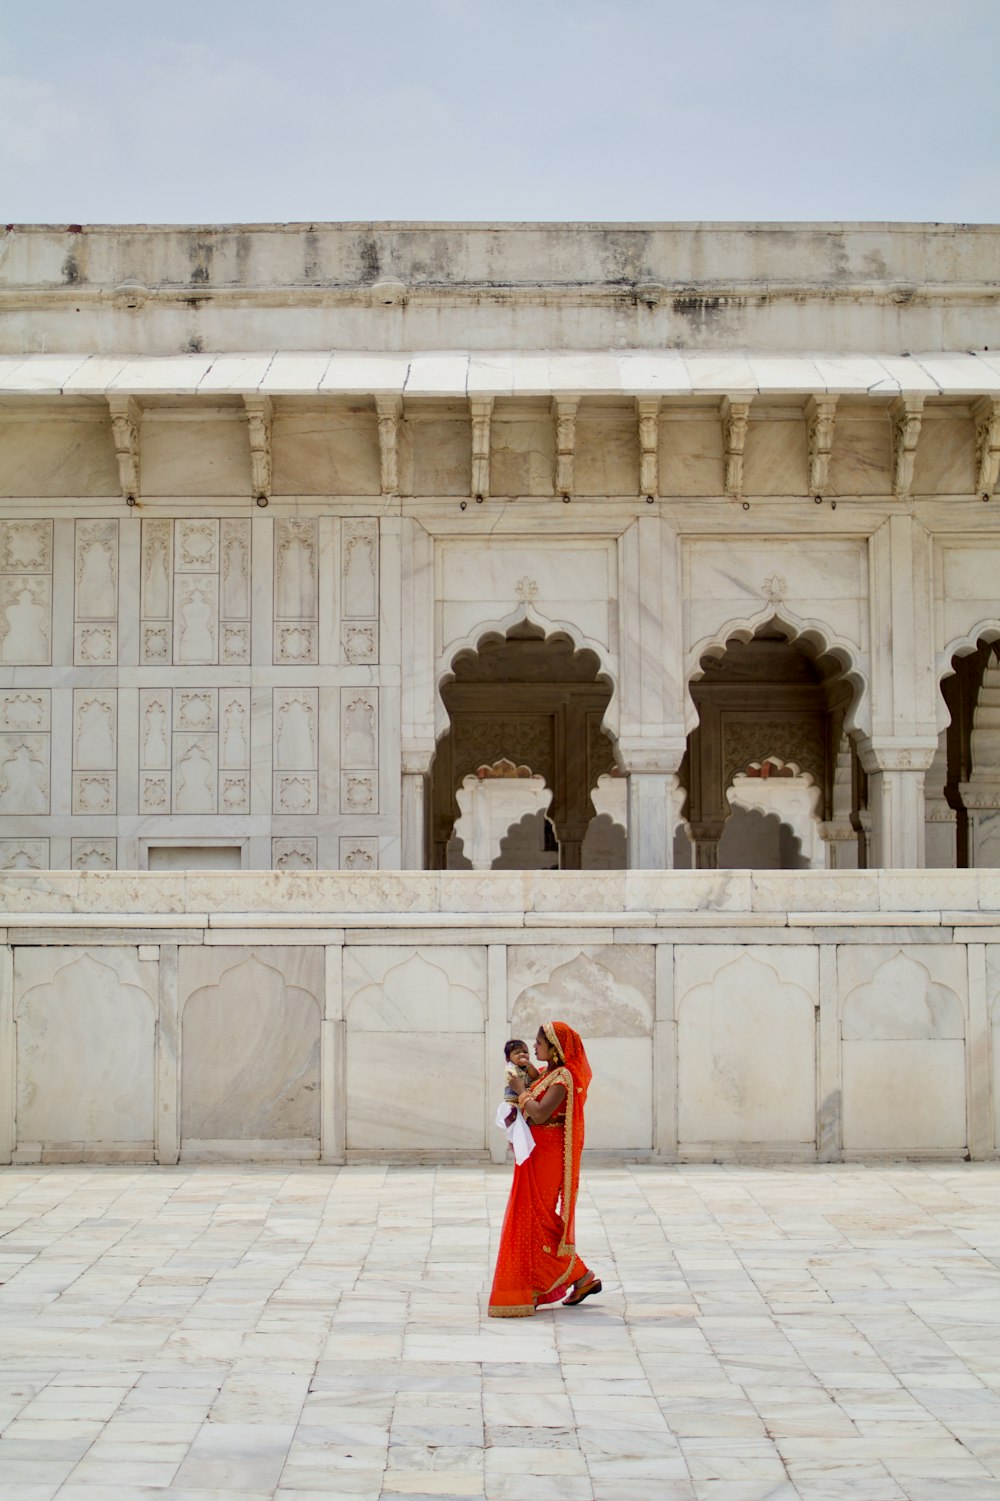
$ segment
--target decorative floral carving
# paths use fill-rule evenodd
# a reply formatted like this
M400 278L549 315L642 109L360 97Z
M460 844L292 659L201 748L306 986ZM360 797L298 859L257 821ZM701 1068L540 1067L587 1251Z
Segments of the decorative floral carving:
M723 398L721 405L721 415L725 461L724 488L727 495L737 498L742 497L744 478L744 452L749 423L750 400L734 400L727 396Z
M145 662L166 663L169 659L169 641L167 628L163 626L146 626L143 630L143 658Z
M809 480L810 492L813 496L822 495L828 487L829 468L831 459L837 401L837 396L810 397L805 404L809 461Z
M345 772L342 778L342 813L370 812L377 812L376 777L375 772Z
M537 598L539 591L538 582L524 575L515 586L514 592L517 598L525 603L530 603Z
M352 839L343 837L340 841L340 867L345 870L375 870L378 865L378 842L376 838Z
M52 522L48 520L14 520L0 523L0 567L3 571L16 573L29 572L48 573L51 569L52 541Z
M377 662L376 625L357 622L344 623L342 638L344 656L347 662L353 665L370 664Z
M660 398L637 398L638 431L640 454L640 493L647 496L656 496L659 490L658 459Z
M890 405L893 440L893 494L904 499L911 494L916 451L921 428L924 398L920 396L899 396Z
M140 799L142 812L166 812L169 805L169 778L165 776L147 776L142 777L142 789Z
M272 840L272 867L279 870L296 869L316 870L317 866L317 840L309 837L297 840L285 838Z
M764 598L772 604L782 603L786 599L788 588L786 580L777 574L763 580L761 591Z
M216 570L218 523L213 521L177 521L178 570L202 572Z
M727 720L723 725L723 786L728 787L734 775L745 771L749 765L774 758L782 762L794 762L803 771L808 771L819 786L823 785L826 756L824 729L820 720L811 717L799 719L762 719L752 718Z
M315 662L315 642L313 628L308 625L279 625L277 629L277 659L280 664L309 663Z
M110 774L74 773L74 786L73 811L79 814L109 814L114 812L114 777Z
M80 627L77 640L77 661L82 664L108 664L114 661L115 630L112 625Z
M32 694L23 692L4 696L0 701L0 729L12 731L23 730L39 730L47 728L48 689L37 694Z
M109 870L116 868L116 842L115 838L95 839L74 838L72 842L71 862L74 869L85 870Z

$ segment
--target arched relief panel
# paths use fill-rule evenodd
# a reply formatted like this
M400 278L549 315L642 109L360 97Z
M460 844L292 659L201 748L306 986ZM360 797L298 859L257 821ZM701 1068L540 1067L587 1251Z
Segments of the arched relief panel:
M967 975L964 949L940 946L909 946L906 951L873 945L846 945L838 947L838 987L841 1011L844 1151L918 1154L962 1151L966 1144L966 1049Z
M92 1154L106 1152L139 1156L152 1155L154 1134L156 990L156 963L138 959L137 949L102 948L96 952L69 948L22 948L15 951L14 990L16 1038L16 1096L18 1150L29 1155L38 1150L50 1157L71 1156L85 1146Z
M322 950L269 948L260 950L229 949L221 954L202 949L182 949L179 958L179 991L181 1003L181 1149L197 1150L197 1143L244 1140L295 1143L302 1151L318 1153L320 1130L320 1028L324 979Z
M781 1149L811 1155L816 1141L816 1008L818 1004L818 955L814 949L774 946L763 949L705 946L678 946L675 952L675 1003L678 1031L678 1128L680 1151L709 1156L715 1148Z
M987 1001L990 1030L993 1138L993 1151L1000 1154L1000 945L987 945L986 950L986 971Z
M484 1073L487 981L485 947L446 947L414 948L351 946L344 951L343 990L346 1028L347 1150L382 1151L421 1149L440 1152L485 1150L482 1082ZM497 1069L499 1091L502 1060Z
M511 1018L509 1035L524 1038L532 1049L539 1024L549 1020L564 1020L582 1034L595 1075L587 1102L587 1145L604 1150L650 1150L653 1144L653 1117L652 1036L655 1000L655 951L651 945L602 945L587 948L525 945L508 948L508 1001Z

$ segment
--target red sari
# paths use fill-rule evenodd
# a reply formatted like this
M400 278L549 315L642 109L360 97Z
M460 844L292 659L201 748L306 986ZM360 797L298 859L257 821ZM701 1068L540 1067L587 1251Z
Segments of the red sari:
M524 1317L533 1315L537 1306L562 1300L572 1284L589 1273L575 1249L575 1217L584 1134L584 1105L592 1074L580 1036L564 1022L546 1023L543 1030L560 1057L528 1091L539 1100L552 1085L563 1084L567 1099L544 1125L528 1121L536 1145L527 1160L515 1167L502 1232L488 1312L491 1317Z

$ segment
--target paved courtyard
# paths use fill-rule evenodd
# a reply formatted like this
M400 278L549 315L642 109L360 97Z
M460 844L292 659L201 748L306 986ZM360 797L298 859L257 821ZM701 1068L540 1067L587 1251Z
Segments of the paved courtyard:
M44 1167L0 1171L0 1493L5 1501L317 1501L321 1498L477 1497L495 1501L812 1501L1000 1501L1000 1165L919 1165L756 1168L606 1164L586 1166L578 1241L604 1279L604 1296L522 1322L485 1318L487 1274L505 1200L509 1171L490 1167Z

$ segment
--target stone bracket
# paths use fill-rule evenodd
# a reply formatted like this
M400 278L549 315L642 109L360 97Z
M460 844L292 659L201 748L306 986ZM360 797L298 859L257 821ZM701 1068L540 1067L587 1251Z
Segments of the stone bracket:
M576 426L579 398L553 397L552 407L556 428L556 468L555 485L556 493L563 496L571 496L574 486L574 469Z
M491 422L494 402L493 397L485 398L469 398L472 443L471 488L473 496L478 499L488 498L490 491L490 460Z
M972 414L975 422L977 467L977 493L986 499L992 495L1000 478L1000 399L984 397L972 404Z
M828 487L837 400L837 396L809 396L804 408L807 425L810 493L815 497L822 496Z
M271 438L273 415L273 406L270 397L259 395L244 395L244 401L247 414L251 464L251 485L254 498L270 498L272 484L272 461Z
M659 491L658 456L660 398L636 398L640 459L640 476L639 483L640 493L648 497L656 497Z
M397 396L376 396L375 400L378 423L381 493L387 495L399 494L399 460L398 449L399 425L402 419L402 398Z
M119 480L123 498L133 504L138 500L140 492L140 429L141 409L137 400L131 396L110 395L108 399L111 416L112 435L118 464Z
M725 462L724 490L727 495L736 498L743 498L744 450L748 428L750 407L750 399L734 399L727 396L722 398L720 413L722 425Z
M866 773L870 775L885 772L915 771L926 772L930 767L937 752L937 739L928 737L924 742L901 742L895 741L879 743L869 738L859 740L857 745L859 758Z
M906 499L911 494L917 445L921 428L924 396L902 395L893 400L889 409L892 422L893 456L893 493L897 498Z

